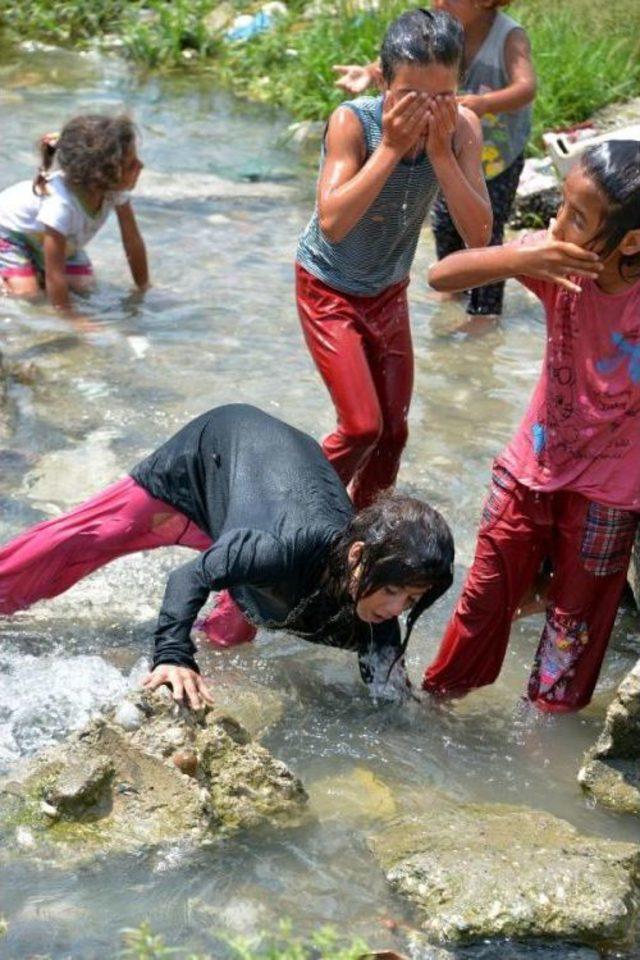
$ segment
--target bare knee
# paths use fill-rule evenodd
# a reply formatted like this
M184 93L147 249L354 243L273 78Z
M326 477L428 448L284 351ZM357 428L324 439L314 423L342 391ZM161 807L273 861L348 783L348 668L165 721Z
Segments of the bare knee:
M34 300L40 297L42 293L37 277L33 275L27 276L14 276L2 277L2 289L6 294L20 298Z

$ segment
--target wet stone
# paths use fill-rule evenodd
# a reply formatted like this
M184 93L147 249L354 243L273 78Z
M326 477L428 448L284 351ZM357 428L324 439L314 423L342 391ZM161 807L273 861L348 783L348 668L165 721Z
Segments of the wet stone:
M578 946L569 943L555 942L551 944L543 942L526 944L502 940L495 940L476 945L450 948L438 947L428 943L425 937L418 934L411 934L409 938L411 949L411 960L499 960L552 960L556 960L560 957L564 960L600 960L601 954L591 948Z
M512 938L516 940L552 938L590 946L626 943L633 930L637 911L640 847L579 834L570 824L540 811L504 805L458 805L435 795L426 817L399 820L372 838L369 844L395 890L415 905L428 942L472 943L489 938Z
M144 719L140 726L127 730L115 721L123 706L110 710L61 743L43 752L37 759L13 771L11 779L0 783L0 819L17 827L28 827L34 840L34 853L67 863L89 860L105 852L148 851L180 840L196 845L265 823L298 823L308 799L300 780L252 738L235 719L206 708L196 713L175 704L167 692L151 693L142 691L132 694L130 702Z
M639 661L623 680L606 712L603 730L593 747L586 753L583 764L578 774L578 782L598 803L621 812L640 815L640 663Z
M103 799L107 799L110 788L110 781L114 772L113 764L105 757L93 756L65 767L57 776L51 787L45 793L46 801L56 808L60 813L72 819L82 816L87 810L97 807Z

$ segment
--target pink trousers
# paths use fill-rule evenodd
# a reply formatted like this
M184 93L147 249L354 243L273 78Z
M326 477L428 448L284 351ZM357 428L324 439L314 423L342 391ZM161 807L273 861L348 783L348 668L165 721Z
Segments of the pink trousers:
M36 525L0 549L0 614L11 614L40 600L55 597L95 570L126 554L172 545L179 545L202 551L211 546L212 540L184 515L163 501L154 498L131 478L127 477L115 483L68 513Z

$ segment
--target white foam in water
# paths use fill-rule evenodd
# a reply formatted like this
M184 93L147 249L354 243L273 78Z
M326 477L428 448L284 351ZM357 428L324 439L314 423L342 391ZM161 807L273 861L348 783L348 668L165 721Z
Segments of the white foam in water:
M82 727L97 709L116 700L124 694L131 682L116 669L98 656L84 655L63 658L24 655L14 660L4 660L0 674L0 767L6 767L20 757L31 755L59 739L72 730Z
M138 335L131 335L126 338L128 344L136 359L143 359L148 351L150 343L147 337Z

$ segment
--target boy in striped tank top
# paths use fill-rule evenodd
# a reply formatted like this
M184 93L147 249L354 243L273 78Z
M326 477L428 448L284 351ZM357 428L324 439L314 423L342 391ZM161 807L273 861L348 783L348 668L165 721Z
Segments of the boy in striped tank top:
M501 12L499 8L509 5L510 0L433 0L432 5L457 17L464 29L463 77L458 102L474 112L481 120L483 139L482 162L493 213L492 245L502 245L506 225L511 213L524 160L524 151L531 131L531 105L536 93L536 78L527 34L515 20ZM445 197L440 196L433 205L432 222L439 259L464 248L464 242L448 209ZM498 317L502 312L504 280L468 291L466 312L472 316ZM382 80L379 61L364 66L340 65L333 68L341 75L336 85L352 94L362 93L372 85L381 85Z
M324 139L315 211L299 242L296 265L298 310L307 344L336 407L338 427L324 439L323 449L359 509L372 501L379 491L393 486L407 435L407 419L413 383L413 358L407 300L409 274L422 225L439 187L461 235L469 246L486 245L491 233L491 211L481 167L482 140L479 121L471 111L457 106L455 97L463 45L463 31L457 20L445 12L416 9L401 15L388 29L381 52L384 94L377 97L361 97L340 106L330 117Z

